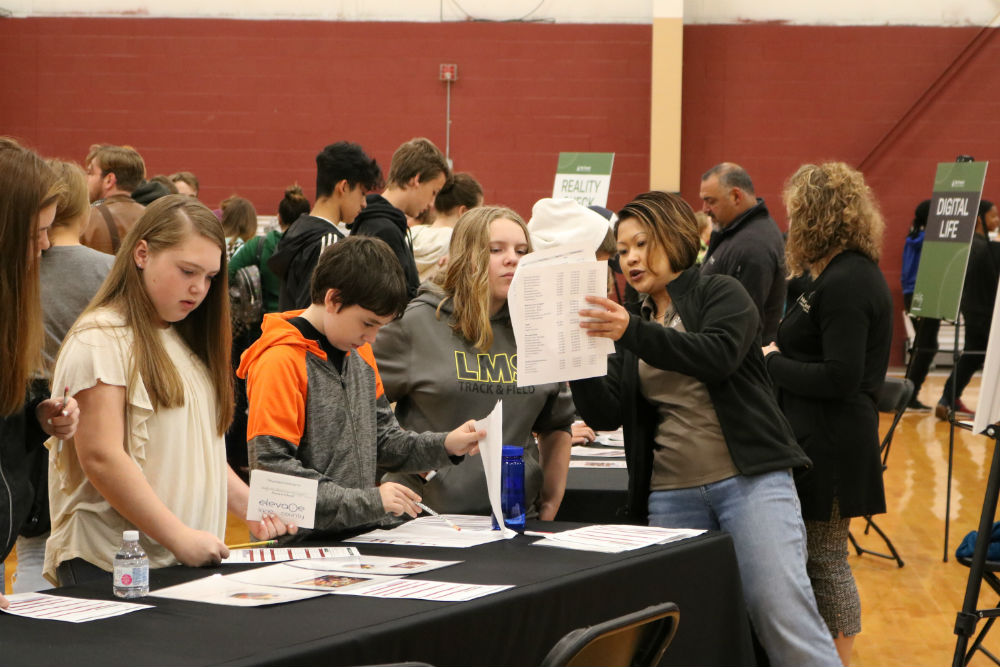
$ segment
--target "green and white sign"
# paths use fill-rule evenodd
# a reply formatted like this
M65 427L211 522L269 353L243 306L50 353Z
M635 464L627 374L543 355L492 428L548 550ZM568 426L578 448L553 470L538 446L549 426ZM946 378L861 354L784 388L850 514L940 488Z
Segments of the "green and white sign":
M573 199L586 206L594 205L606 206L610 188L610 183L614 157L614 153L560 153L557 168L552 197Z
M939 163L935 179L934 190L918 270L911 309L911 315L957 321L966 270L988 163L984 162Z

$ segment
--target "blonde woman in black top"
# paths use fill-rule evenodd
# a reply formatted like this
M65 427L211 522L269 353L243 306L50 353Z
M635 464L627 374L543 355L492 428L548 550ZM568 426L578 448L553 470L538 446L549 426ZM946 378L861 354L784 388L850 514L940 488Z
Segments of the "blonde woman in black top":
M790 226L785 256L793 276L808 272L814 281L787 313L779 328L776 343L764 348L768 370L778 390L779 402L802 448L813 462L813 468L798 475L796 482L807 530L808 570L817 602L845 666L849 661L854 637L860 630L860 602L847 559L847 539L850 517L870 515L886 511L879 456L877 398L889 363L892 300L878 264L884 224L872 194L862 175L842 162L802 166L787 182L784 195Z

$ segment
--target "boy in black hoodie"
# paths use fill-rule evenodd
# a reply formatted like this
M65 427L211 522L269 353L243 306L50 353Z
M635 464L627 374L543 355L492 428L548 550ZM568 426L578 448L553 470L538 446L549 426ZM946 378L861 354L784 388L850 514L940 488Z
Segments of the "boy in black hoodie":
M351 226L351 234L374 236L383 239L398 257L406 278L409 298L415 297L420 281L414 258L406 217L417 218L430 207L450 173L447 159L433 143L424 138L415 138L400 146L392 156L387 187L381 195L375 194L368 195L367 204Z
M336 225L341 222L350 224L366 206L365 193L382 186L382 172L376 161L368 156L358 144L341 141L327 146L316 156L317 170L316 201L310 213L301 215L283 235L268 262L270 270L283 281L278 301L280 311L305 309L311 304L310 291L310 278L322 251L346 236Z

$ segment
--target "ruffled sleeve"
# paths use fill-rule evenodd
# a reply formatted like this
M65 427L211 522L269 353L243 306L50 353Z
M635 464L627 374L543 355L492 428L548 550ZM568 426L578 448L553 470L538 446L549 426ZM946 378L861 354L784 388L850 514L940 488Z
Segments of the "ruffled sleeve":
M64 387L73 396L100 383L128 388L127 425L126 450L141 469L146 458L146 445L149 439L146 422L153 415L153 407L143 381L139 378L128 387L131 359L132 335L121 317L111 311L96 311L78 322L67 336L60 351L53 377L53 395L61 394ZM76 487L79 482L71 471L78 466L69 457L76 458L73 448L52 437L45 444L54 453L54 464L60 478L60 487L67 491Z

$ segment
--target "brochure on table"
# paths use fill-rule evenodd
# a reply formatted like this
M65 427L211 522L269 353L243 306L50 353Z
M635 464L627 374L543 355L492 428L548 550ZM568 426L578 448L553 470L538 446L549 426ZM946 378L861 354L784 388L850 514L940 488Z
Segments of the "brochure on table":
M423 516L390 530L378 529L344 540L351 543L364 543L412 546L426 546L460 548L471 547L507 538L503 532L492 529L491 517L487 516L457 515L449 514L444 516L463 530L456 531L440 517L430 516Z
M267 586L243 582L221 574L216 574L200 579L153 591L149 596L230 606L250 607L277 604L307 599L328 594L324 592Z

